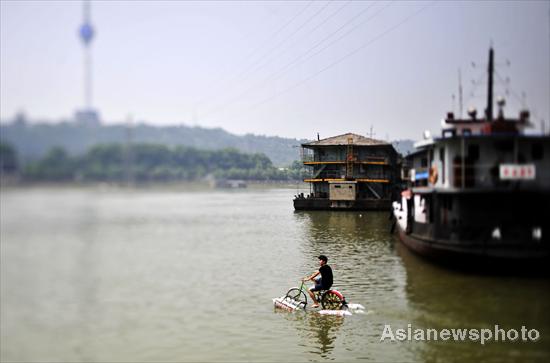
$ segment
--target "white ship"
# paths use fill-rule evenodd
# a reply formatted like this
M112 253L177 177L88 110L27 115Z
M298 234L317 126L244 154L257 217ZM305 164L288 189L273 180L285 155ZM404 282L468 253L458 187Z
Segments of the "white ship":
M401 242L416 252L445 261L449 259L464 261L550 260L550 220L548 212L550 205L550 137L545 135L528 135L523 132L530 124L528 111L520 111L518 118L505 118L504 113L505 100L499 98L497 116L493 117L492 75L493 71L493 49L489 51L488 104L483 117L477 118L476 111L470 111L468 119L456 119L452 113L448 113L442 124L441 136L433 137L426 133L424 139L415 144L416 150L406 158L403 172L409 186L401 193L401 200L393 203L393 214Z

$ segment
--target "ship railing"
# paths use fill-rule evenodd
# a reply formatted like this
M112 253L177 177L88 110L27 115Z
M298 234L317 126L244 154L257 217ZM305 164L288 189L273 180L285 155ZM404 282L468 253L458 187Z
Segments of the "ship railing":
M369 162L380 163L389 164L389 161L387 157L377 156L361 156L357 158L356 161L361 162Z
M453 163L451 167L447 170L448 176L440 170L437 171L437 179L434 186L440 186L447 185L456 188L468 189L469 188L502 187L511 186L520 183L533 186L542 186L550 182L550 174L543 170L534 169L531 164L515 164L517 168L512 168L508 171L509 175L504 175L505 169L501 170L500 165L496 164L471 164ZM431 184L434 180L433 173L429 168L419 168L415 170L415 180L414 184L418 186ZM409 172L408 177L410 181L411 176Z
M332 170L324 170L318 174L314 175L315 178L320 179L345 179L346 175L342 171ZM358 179L381 180L389 180L392 178L388 174L382 173L377 173L359 174L357 173L352 175L351 179Z
M333 170L325 170L327 171L323 171L318 177L318 178L327 179L341 179L345 178L345 174L341 174L343 173L341 171Z

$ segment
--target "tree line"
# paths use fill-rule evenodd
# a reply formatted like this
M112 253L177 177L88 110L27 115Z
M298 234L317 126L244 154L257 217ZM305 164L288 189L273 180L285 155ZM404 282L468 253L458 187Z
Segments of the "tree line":
M220 179L266 180L299 180L305 177L306 170L300 162L295 162L287 168L275 168L268 157L259 153L244 153L232 148L217 150L204 150L183 146L169 147L164 145L144 143L134 144L120 144L114 143L93 146L83 155L72 155L60 147L53 147L40 159L19 166L14 148L4 144L0 147L0 159L4 168L9 165L11 171L16 169L22 179L32 181L110 181L117 182L130 180L140 182L160 181L197 180L209 177ZM2 171L8 172L7 168Z
M142 123L137 123L132 125L118 124L95 126L81 124L71 121L52 123L41 122L37 120L28 123L24 115L20 115L10 123L0 122L0 142L8 143L16 148L21 158L26 160L35 159L43 156L53 147L58 146L62 147L69 153L73 155L86 153L91 147L101 144L119 143L124 144L128 142L137 144L142 143L156 144L160 142L168 147L182 146L193 147L198 149L215 150L226 148L234 148L246 153L262 153L268 156L275 166L285 166L298 158L298 146L307 140L298 140L289 138L271 137L255 135L234 135L222 129L212 129L182 125L176 126L154 126Z

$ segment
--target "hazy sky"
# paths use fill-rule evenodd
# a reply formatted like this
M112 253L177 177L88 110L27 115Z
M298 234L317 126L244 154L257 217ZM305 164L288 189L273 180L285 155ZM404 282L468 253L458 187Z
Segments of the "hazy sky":
M132 115L134 120L160 125L179 124L220 127L237 134L249 133L301 138L326 137L350 131L366 135L372 126L378 138L419 138L424 129L438 130L441 118L453 107L452 94L458 94L458 68L463 72L464 108L475 105L481 114L485 106L487 52L490 43L494 44L498 68L496 95L504 94L509 89L507 111L515 115L521 106L522 92L538 129L542 118L550 130L550 1L520 2L410 2L316 1L276 2L93 1L91 6L92 22L97 34L92 44L94 104L107 124L122 122ZM22 109L29 119L46 119L53 122L71 116L83 103L83 51L76 32L82 21L82 3L78 1L1 1L0 36L0 118L6 122Z

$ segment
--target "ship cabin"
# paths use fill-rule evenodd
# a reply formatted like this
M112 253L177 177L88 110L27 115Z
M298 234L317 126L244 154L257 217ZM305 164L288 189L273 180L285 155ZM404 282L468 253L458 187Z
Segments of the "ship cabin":
M390 143L351 133L345 134L302 144L302 157L304 165L310 167L311 176L303 181L310 184L310 192L306 197L302 194L296 196L294 200L294 206L296 210L389 210L398 190L398 183L400 166L398 153Z
M455 119L453 113L448 113L442 124L441 136L435 138L426 132L423 140L414 144L416 151L406 157L403 163L403 178L409 181L410 188L402 193L404 202L399 207L408 216L403 222L408 233L433 241L452 241L464 243L484 243L485 248L489 248L489 243L510 243L509 255L521 256L512 246L520 241L530 241L539 246L533 250L525 248L525 254L537 254L541 248L540 242L545 241L547 252L550 233L544 216L550 201L550 136L539 134L525 134L524 129L530 126L528 111L521 111L517 119L504 118L502 108L504 104L499 101L500 111L495 119L489 118L477 119L474 110L469 113L470 119ZM499 250L503 255L507 253Z
M414 189L419 192L434 191L471 191L523 189L547 189L550 181L550 137L546 135L524 134L523 130L529 126L529 113L523 110L517 119L504 119L502 111L494 121L477 120L474 113L470 119L455 119L453 113L447 114L447 118L442 121L441 137L433 138L427 131L422 140L414 144L416 151L408 155L404 163L405 177L410 180Z
M415 144L416 151L408 156L404 162L403 178L408 181L409 187L401 192L401 202L393 204L395 220L393 227L397 227L400 239L414 251L441 261L460 261L460 267L467 267L471 265L486 266L486 262L501 264L510 272L517 272L520 265L514 262L538 262L547 267L550 259L550 231L547 214L550 203L550 135L527 133L526 129L531 126L528 111L521 110L517 118L505 118L504 113L505 99L497 99L498 115L493 118L493 90L494 52L492 47L489 51L487 105L483 116L478 120L475 109L469 110L467 119L455 118L454 113L448 113L442 124L441 134L434 138L426 131L423 139Z

